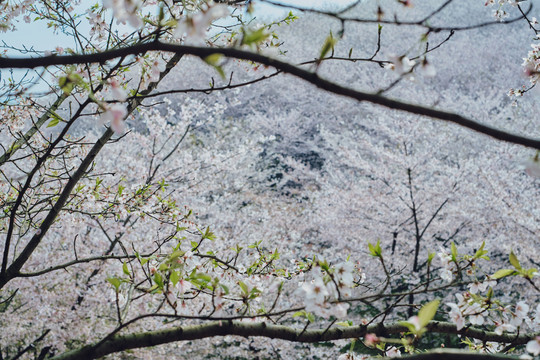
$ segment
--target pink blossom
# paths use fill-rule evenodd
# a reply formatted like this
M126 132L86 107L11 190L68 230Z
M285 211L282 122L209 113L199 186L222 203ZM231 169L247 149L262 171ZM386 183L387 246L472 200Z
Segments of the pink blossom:
M456 324L456 327L458 331L462 329L465 325L465 320L457 304L453 303L447 303L447 304L451 309L450 313L449 314L451 321Z
M371 347L379 343L380 341L376 334L370 333L369 333L365 335L364 342L366 346Z
M109 123L113 131L118 134L123 133L125 125L124 124L124 120L127 114L127 110L125 105L119 104L114 104L112 105L108 105L106 111L102 113L101 118L104 123Z

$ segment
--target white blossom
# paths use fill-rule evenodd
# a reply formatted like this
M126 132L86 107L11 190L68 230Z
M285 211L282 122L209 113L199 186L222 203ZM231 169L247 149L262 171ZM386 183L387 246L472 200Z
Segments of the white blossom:
M397 348L393 346L392 346L387 349L386 348L385 355L388 357L392 358L397 357L401 357L401 351Z
M535 339L531 340L527 343L526 348L527 352L531 353L535 356L536 356L540 355L540 336L537 336Z
M175 32L175 36L179 38L186 34L188 38L197 39L203 39L209 26L217 19L228 16L230 13L226 5L221 4L211 6L205 10L199 12L192 16L186 16L178 23Z

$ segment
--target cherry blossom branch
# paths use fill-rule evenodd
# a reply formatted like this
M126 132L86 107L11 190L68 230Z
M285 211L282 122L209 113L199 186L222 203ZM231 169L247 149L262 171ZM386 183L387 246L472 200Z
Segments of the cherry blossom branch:
M145 98L149 98L161 96L170 94L185 93L199 93L210 94L213 92L233 89L246 86L260 82L269 79L278 75L282 72L280 71L276 71L270 74L262 76L256 79L239 83L232 84L232 77L233 73L231 73L231 76L227 84L220 87L214 86L214 81L212 81L212 86L205 88L196 88L168 90L164 91L156 92L144 96ZM143 95L137 95L137 97L141 97ZM308 63L312 63L311 61Z
M540 30L536 29L533 25L531 20L528 17L528 12L524 12L519 3L518 2L517 7L522 15L522 17L526 20L528 24L530 29L534 31L535 34L538 34Z
M51 143L43 155L37 159L36 164L27 176L26 182L18 191L18 195L16 200L10 211L10 215L7 234L5 242L1 268L0 273L0 289L4 285L2 282L5 277L9 275L5 272L7 271L8 259L12 237L15 225L15 220L17 211L23 200L23 198L26 192L31 186L34 176L47 160L55 148L63 139L73 123L80 115L83 109L93 101L88 98L79 108L75 114L65 127L62 130L54 142ZM43 229L41 227L28 244L32 243L32 240L37 239L36 247L43 235L41 233ZM54 206L49 215L55 211L59 212L67 200L69 193L67 193L61 206L55 210ZM50 220L50 224L48 226L52 225L52 222L56 216ZM82 178L83 173L79 174ZM31 253L27 254L29 258Z
M234 335L246 337L260 336L273 339L280 339L295 342L310 343L346 339L358 338L372 333L378 336L386 336L394 334L399 334L410 330L405 326L400 324L383 325L383 324L327 328L314 330L300 329L288 326L269 324L265 322L218 321L201 325L182 326L161 330L114 336L105 342L87 346L58 355L50 359L59 360L82 359L95 359L113 353L138 348L147 347L179 341L193 340L219 336ZM520 345L526 343L540 334L540 333L526 334L500 334L473 327L457 330L456 325L447 322L431 321L426 327L429 331L434 333L455 334L465 336L486 342L491 341Z
M494 128L458 114L409 103L393 99L377 94L359 91L322 78L316 73L305 70L295 65L260 54L234 48L217 48L177 45L156 41L151 43L138 44L120 49L111 50L93 54L83 55L57 56L49 56L38 58L0 58L0 68L34 68L44 66L77 64L93 62L103 63L116 58L139 54L150 51L162 51L175 53L179 55L193 55L203 59L214 54L219 54L228 57L252 61L272 67L300 78L326 91L361 101L366 101L389 108L429 117L453 123L505 142L513 143L540 150L540 139L530 138Z
M395 16L392 20L378 19L371 19L340 16L349 9L343 10L336 12L325 11L316 9L296 6L289 4L285 4L268 0L264 0L264 2L280 7L284 7L308 13L312 13L331 17L343 22L369 23L380 24L384 24L402 26L417 26L422 27L431 32L450 31L465 31L495 25L507 24L519 21L525 17L523 15L518 17L507 20L505 20L503 24L501 21L491 21L465 26L458 27L442 26L432 26L427 23L430 19L441 11L454 0L449 0L438 8L420 20L414 21L400 21ZM528 15L532 11L533 7L532 2L524 13L524 15Z
M51 116L68 96L63 92L57 99L43 115L39 117L39 118L29 130L10 145L8 149L4 149L4 153L0 157L0 166L9 160L21 146L31 138L38 130Z
M337 56L332 55L324 58L306 61L299 64L299 65L303 65L312 64L332 60L349 61L354 63L359 61L364 62L369 62L377 64L381 67L384 67L385 64L389 64L392 62L389 60L374 60L375 56L379 53L381 46L381 30L379 30L378 33L377 47L374 53L370 57L366 58L343 57ZM426 43L426 48L423 53L422 53L409 59L414 60L419 59L425 55L437 49L450 40L455 33L454 31L450 31L447 37L441 41L436 45L430 48L428 43ZM383 92L387 91L389 89L385 89Z
M135 255L104 255L102 256L98 256L86 258L79 259L68 262L33 272L21 272L17 274L17 277L34 277L43 275L47 273L56 271L60 270L64 270L70 267L78 264L94 262L94 261L117 260L134 259L138 257ZM140 256L144 257L149 256L148 254L141 254Z
M71 193L76 185L86 172L98 154L115 133L110 126L94 145L65 186L58 199L42 223L40 227L22 251L9 267L7 267L7 256L9 248L9 236L7 238L2 266L2 270L0 274L0 289L4 287L9 281L18 276L20 270L30 257L41 241L68 200ZM142 92L143 95L152 91L156 88L158 84L170 71L176 65L183 55L178 53L168 61L165 70L161 73L158 81L150 83L147 89ZM140 104L144 98L137 98L132 100L129 104L126 117L134 111ZM63 138L69 127L67 125L59 136L59 139ZM28 179L32 179L29 175ZM45 161L46 157L42 159Z

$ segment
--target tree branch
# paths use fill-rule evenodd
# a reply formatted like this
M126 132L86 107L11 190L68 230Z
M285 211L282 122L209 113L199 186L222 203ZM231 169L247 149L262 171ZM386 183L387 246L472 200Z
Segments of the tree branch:
M505 142L513 143L540 150L540 139L530 138L500 130L454 113L438 110L423 106L404 102L388 98L378 94L362 92L335 83L322 78L316 73L305 70L295 65L259 54L234 48L218 48L178 45L155 41L156 42L139 44L119 49L111 50L93 54L60 56L49 56L37 58L0 58L0 68L34 68L44 66L89 63L102 63L120 57L139 54L150 51L162 51L175 53L179 55L192 55L203 58L213 54L221 54L228 57L251 61L270 66L289 74L293 75L329 92L362 101L366 101L389 108L426 116L441 120L448 121Z
M384 336L391 334L397 334L408 331L407 327L397 324L384 325L380 324L366 326L366 325L347 327L335 327L331 329L304 330L282 325L274 325L263 322L251 323L236 321L219 321L206 324L171 328L163 330L135 333L127 335L116 336L96 346L89 345L79 349L70 351L51 358L55 360L84 359L95 359L113 353L130 349L154 346L178 341L193 340L217 336L234 335L246 337L259 336L275 339L280 339L289 341L310 343L362 337L369 333ZM455 325L447 322L431 321L427 327L430 332L453 334L458 334L484 341L494 341L502 343L525 344L539 334L505 334L501 335L476 328L465 328L458 331ZM415 360L420 359L434 359L434 357L414 357ZM444 359L442 356L436 359Z
M70 178L56 202L42 223L39 229L31 239L23 250L8 268L0 274L0 289L4 287L8 282L19 275L20 270L35 250L66 203L74 187L83 176L98 154L114 134L114 131L109 127L101 137L94 145L75 172ZM146 90L142 92L143 95L147 94L154 90L163 78L178 62L183 55L177 54L168 61L166 68L160 75L159 80L150 84ZM133 112L140 104L143 101L144 97L132 99L129 104L126 117Z

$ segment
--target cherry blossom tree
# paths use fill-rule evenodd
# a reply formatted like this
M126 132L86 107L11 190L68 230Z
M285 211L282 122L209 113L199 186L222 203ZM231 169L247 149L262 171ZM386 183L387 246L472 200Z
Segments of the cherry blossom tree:
M0 289L1 358L80 359L110 356L126 358L217 357L236 356L274 358L331 357L349 359L410 354L412 358L510 358L517 354L540 355L540 316L538 267L540 136L534 118L515 115L539 81L538 27L532 1L480 1L487 20L462 24L451 16L469 5L451 0L421 5L411 1L358 1L344 7L326 10L290 6L282 17L261 22L256 18L258 2L239 2L111 0L95 3L26 0L1 2L0 31L14 35L30 23L43 24L71 44L43 49L4 42L2 57L0 189L2 250ZM444 89L413 92L409 88L443 75L436 57L460 35L515 25L534 42L521 56L529 85L507 84L507 93L518 106L501 106L498 96L480 105L502 116L486 117L472 96L448 100ZM329 24L322 39L306 31L304 45L288 44L284 38L303 24ZM293 108L280 112L275 99L297 92ZM305 117L296 102L308 99L316 116ZM250 107L249 98L270 110ZM508 125L506 114L512 113L516 124ZM257 99L254 90L269 92Z

